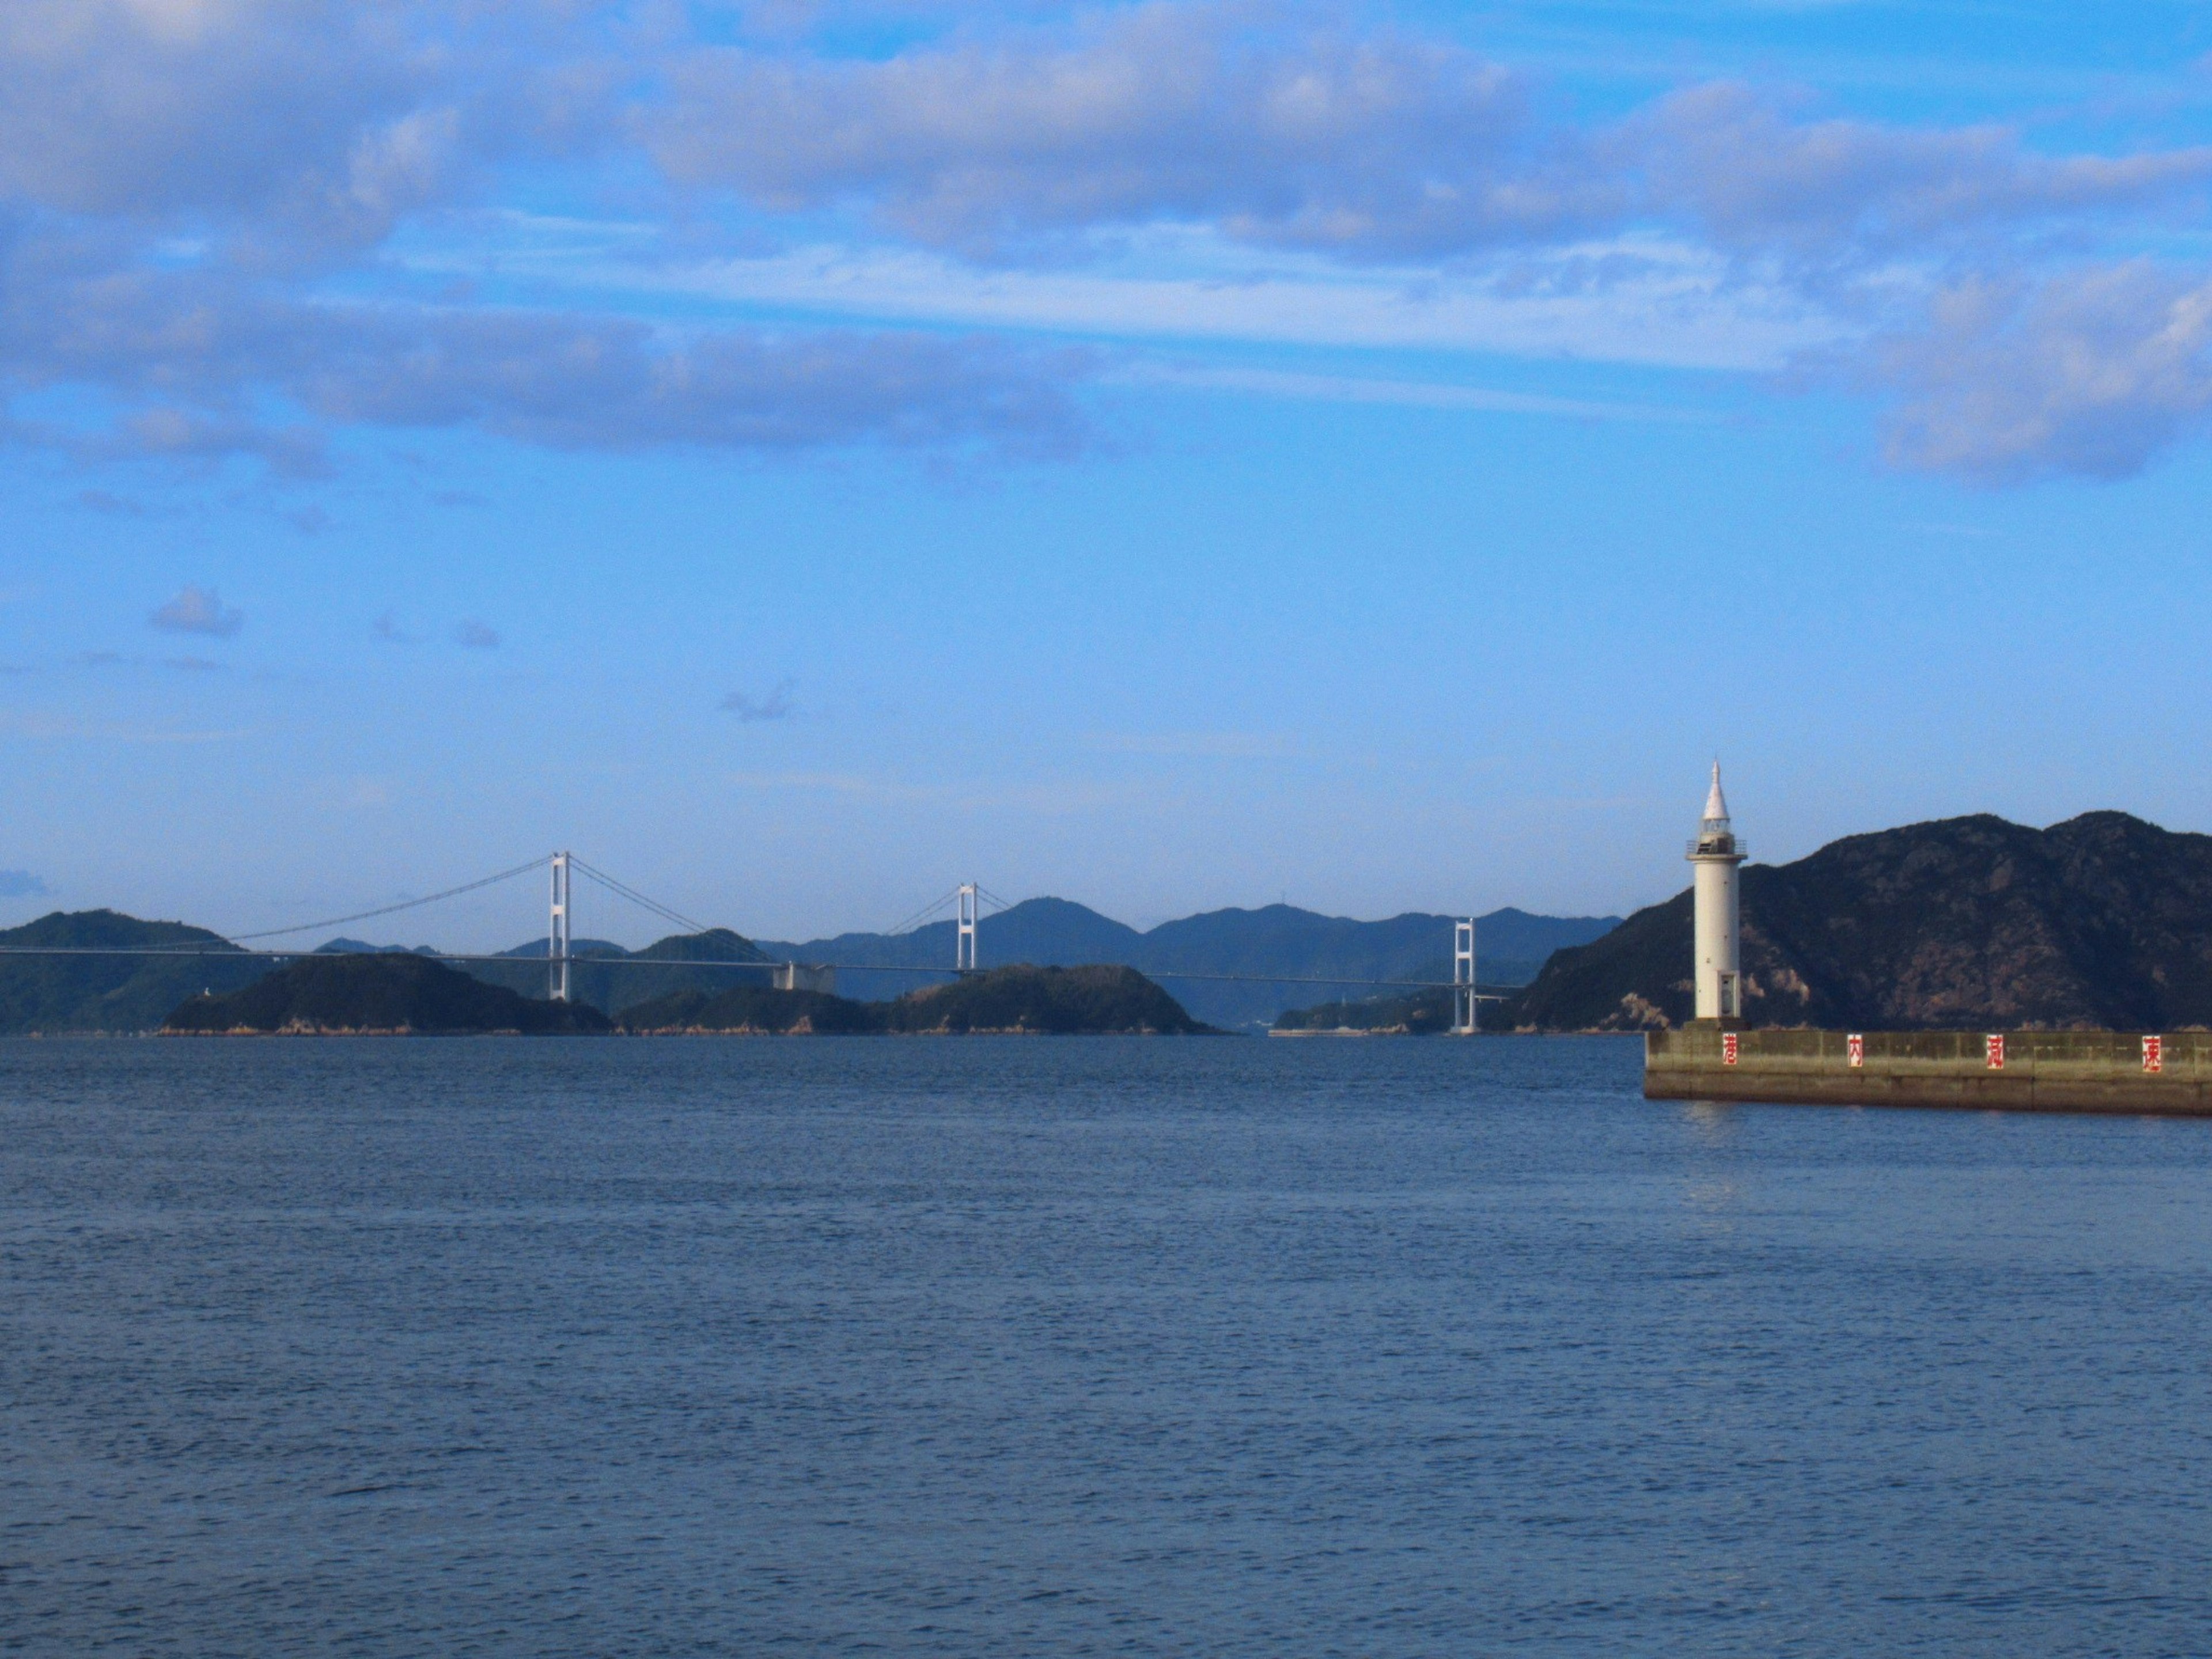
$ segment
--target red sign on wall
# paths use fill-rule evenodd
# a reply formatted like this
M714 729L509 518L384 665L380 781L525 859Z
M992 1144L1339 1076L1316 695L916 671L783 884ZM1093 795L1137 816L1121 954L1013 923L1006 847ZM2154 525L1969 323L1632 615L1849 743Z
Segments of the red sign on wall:
M1723 1060L1724 1065L1734 1066L1739 1062L1739 1034L1732 1032L1723 1032L1722 1037Z
M2147 1035L2142 1038L2142 1064L2145 1073L2158 1073L2162 1072L2162 1036Z
M1865 1045L1863 1035L1850 1033L1847 1036L1847 1050L1849 1065L1853 1067L1863 1067L1865 1061Z
M2001 1034L1990 1034L1984 1038L1988 1069L2002 1070L2006 1064L2005 1037Z

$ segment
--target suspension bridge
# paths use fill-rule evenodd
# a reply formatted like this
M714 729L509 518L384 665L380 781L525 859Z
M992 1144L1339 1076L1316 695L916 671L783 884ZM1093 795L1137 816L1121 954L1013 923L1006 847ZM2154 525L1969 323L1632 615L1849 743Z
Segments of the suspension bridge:
M798 962L766 952L738 931L691 918L564 850L431 893L318 921L222 936L220 941L132 946L0 945L0 957L101 957L261 958L282 963L316 955L390 955L395 947L335 950L326 946L289 948L269 942L411 912L542 872L550 889L544 957L548 998L564 1002L572 997L572 969L582 963L595 969L631 967L765 973L779 989L826 988L838 971L956 977L981 972L980 924L987 916L1014 907L977 883L963 883L885 930L885 938L909 938L951 912L954 960L948 963ZM1159 981L1310 986L1343 990L1448 990L1453 994L1455 1031L1473 1033L1479 1003L1504 999L1478 988L1475 921L1471 918L1455 921L1450 980L1144 969L1147 977ZM684 945L727 954L575 953L573 933L574 880L579 877L611 896L684 930ZM407 952L445 963L517 965L540 960L534 954L416 951Z

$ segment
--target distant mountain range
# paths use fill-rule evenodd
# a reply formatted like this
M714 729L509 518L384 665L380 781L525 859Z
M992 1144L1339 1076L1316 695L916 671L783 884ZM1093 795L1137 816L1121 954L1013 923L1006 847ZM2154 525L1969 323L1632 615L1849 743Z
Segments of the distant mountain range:
M1263 1028L1283 1009L1322 1000L1332 987L1299 981L1340 976L1349 981L1450 978L1453 917L1413 912L1376 922L1332 917L1284 904L1202 913L1140 932L1073 902L1044 896L984 917L978 925L978 951L983 966L1025 962L1043 964L1121 963L1158 978L1194 1018L1230 1030ZM1486 983L1517 986L1532 979L1553 951L1597 939L1619 924L1618 917L1560 918L1534 915L1509 907L1477 919L1481 975ZM956 927L945 921L898 935L852 933L802 942L762 941L762 948L773 956L805 962L939 965L953 959ZM869 1000L887 997L916 984L914 975L840 972L840 994ZM1236 984L1175 976L1202 974L1283 975L1282 980Z
M2212 1026L2212 836L2171 832L2122 812L2100 811L2039 830L1986 815L1954 818L1846 838L1791 864L1742 870L1741 912L1747 1018L1754 1024L1888 1029L2080 1027L2166 1030ZM1680 1024L1692 1015L1691 894L1636 913L1602 939L1558 953L1504 1012L1510 1024L1534 1030L1632 1030Z
M1226 1029L1262 1029L1281 1011L1328 996L1331 975L1352 981L1449 978L1453 917L1415 912L1375 922L1332 917L1286 905L1204 913L1141 932L1073 902L1041 896L982 917L977 927L978 954L982 966L1122 964L1158 977L1195 1019ZM728 971L702 973L674 965L680 959L744 960L754 950L778 961L838 964L837 994L858 1000L885 1000L927 984L953 962L957 927L948 920L897 934L854 933L802 941L746 940L726 932L666 938L633 953L602 940L576 940L573 953L598 958L572 967L572 994L611 1012L681 989L719 989L736 981ZM1553 951L1601 937L1619 918L1548 918L1508 908L1477 920L1481 975L1486 984L1510 987L1530 981ZM479 976L532 994L544 994L545 942L538 939L507 951L517 965L466 963ZM1280 981L1231 982L1177 978L1176 975L1281 975ZM647 960L671 963L667 968L635 965Z
M2212 836L2173 833L2119 811L2092 811L2043 830L1989 817L1948 819L1840 840L1794 863L1743 868L1744 1010L1754 1024L1905 1029L2089 1025L2164 1031L2212 1025ZM1036 898L981 921L982 964L1125 964L1155 976L1199 1021L1248 1030L1288 1009L1310 1009L1310 1024L1437 1024L1445 998L1391 998L1377 1006L1326 1009L1333 988L1300 980L1443 980L1452 951L1449 915L1405 915L1365 923L1283 906L1210 912L1141 932L1060 898ZM1522 992L1483 1021L1534 1030L1638 1030L1690 1018L1690 893L1620 921L1498 911L1480 920L1484 983L1510 983L1521 964L1545 963ZM149 1030L198 991L235 991L269 969L200 927L83 910L3 931L0 945L181 949L198 956L0 957L0 1030ZM902 934L865 933L756 945L725 930L666 939L635 952L602 942L576 942L575 994L611 1014L667 994L761 983L761 975L702 966L754 957L857 965L837 975L842 995L881 1000L937 979L893 969L952 963L951 921ZM477 978L543 998L545 940L530 940L500 962L468 964ZM1255 984L1176 977L1182 972L1282 975ZM665 958L661 964L617 965L635 955Z
M1367 923L1280 905L1206 913L1139 932L1070 901L1040 897L981 919L978 945L983 966L1124 964L1156 975L1196 1019L1232 1030L1261 1028L1281 1010L1326 999L1332 988L1300 980L1448 979L1453 917L1415 913ZM950 967L956 928L947 921L902 934L851 933L801 942L748 941L726 930L666 938L635 952L605 940L575 941L572 994L610 1013L678 991L718 991L761 977L685 964L754 957L860 965L837 976L841 995L879 1001L933 982L933 976L890 969ZM236 990L268 971L266 960L242 957L234 963L203 955L176 962L126 957L0 957L0 1032L152 1030L190 995ZM207 930L96 911L53 915L0 934L0 945L173 947L227 954L236 948ZM1545 918L1508 908L1478 921L1485 983L1514 984L1528 980L1552 951L1602 936L1616 918ZM480 979L536 998L546 995L545 940L516 945L503 962L459 964ZM432 946L376 945L343 938L323 950L432 953ZM1171 977L1177 974L1283 975L1281 981L1231 983Z
M765 972L697 969L684 964L705 962L756 963L763 954L762 948L729 929L713 929L700 934L668 936L634 952L610 941L586 939L573 940L570 995L611 1014L643 1001L690 990L719 992L737 985L766 985ZM482 979L536 998L548 995L547 939L539 937L503 952L504 962L477 961L453 964Z
M2097 1026L2157 1030L2212 1026L2212 836L2173 833L2120 812L2100 811L2039 830L1983 815L1847 837L1790 865L1746 866L1741 886L1747 1014L1754 1024L1880 1029ZM1377 1021L1426 1029L1448 1005L1442 997L1389 999L1390 1006L1323 1009L1334 988L1299 981L1448 978L1452 918L1423 914L1364 923L1282 906L1209 912L1139 933L1075 903L1045 897L985 918L978 930L982 965L1121 963L1155 976L1196 1018L1248 1030L1288 1008L1311 1010L1310 1024ZM1496 986L1542 961L1530 984L1484 1021L1535 1030L1634 1030L1680 1024L1691 1017L1689 892L1628 918L1550 919L1506 909L1480 920L1484 981ZM53 915L0 934L0 945L159 946L206 952L177 960L99 955L0 959L0 1030L150 1030L189 995L237 989L267 969L207 930L100 911ZM726 931L670 938L635 954L605 942L578 942L575 993L609 1012L681 991L717 992L755 978L690 964L753 956L857 965L838 975L841 994L878 1001L932 981L891 968L950 964L953 927L940 922L904 935L851 934L802 942L747 941ZM543 939L469 970L534 998L545 994ZM1281 975L1256 984L1175 977L1183 973Z

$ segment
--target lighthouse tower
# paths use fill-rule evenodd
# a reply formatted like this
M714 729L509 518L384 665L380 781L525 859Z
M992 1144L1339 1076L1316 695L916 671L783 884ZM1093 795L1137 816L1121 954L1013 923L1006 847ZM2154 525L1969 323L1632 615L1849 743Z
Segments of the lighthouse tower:
M1693 866L1695 1018L1731 1024L1742 1018L1742 1000L1739 934L1738 867L1748 854L1745 847L1733 834L1717 761L1698 836L1690 842L1686 856Z

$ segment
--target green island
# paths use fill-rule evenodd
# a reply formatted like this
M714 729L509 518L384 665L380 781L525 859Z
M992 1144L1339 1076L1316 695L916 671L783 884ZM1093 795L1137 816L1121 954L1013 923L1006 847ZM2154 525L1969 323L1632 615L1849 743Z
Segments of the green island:
M1408 994L1332 1001L1309 1007L1285 1011L1278 1016L1270 1029L1276 1035L1322 1035L1422 1036L1443 1034L1452 1030L1454 1015L1450 990L1431 989Z
M743 986L715 992L681 989L631 1006L611 1020L588 1004L533 1000L420 956L397 954L308 956L235 991L192 996L171 1013L161 1030L170 1035L857 1035L906 1034L1195 1035L1211 1032L1144 975L1121 966L1040 967L1021 964L976 973L885 1002L864 1003L822 993Z
M613 1029L606 1016L587 1004L529 999L506 987L491 985L427 957L396 954L308 956L235 991L196 995L175 1009L160 1028L165 1035L577 1035L604 1034Z

